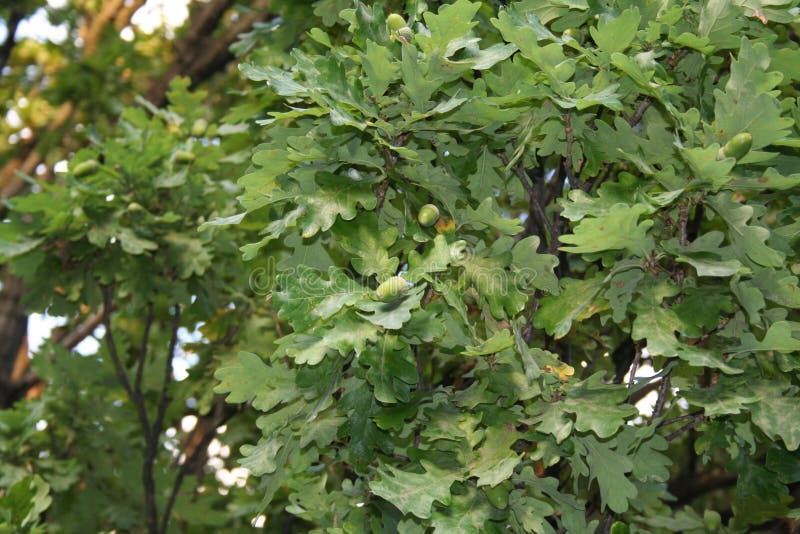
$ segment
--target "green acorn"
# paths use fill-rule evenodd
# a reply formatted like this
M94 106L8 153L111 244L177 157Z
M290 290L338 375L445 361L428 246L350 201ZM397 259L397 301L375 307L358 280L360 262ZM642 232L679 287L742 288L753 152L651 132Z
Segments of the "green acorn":
M503 481L503 482L494 487L488 486L483 486L483 490L486 495L488 500L493 507L500 509L504 509L508 507L509 501L509 493L512 486L508 481Z
M750 151L752 144L752 135L747 132L743 132L736 135L727 142L718 152L717 159L733 158L738 160L745 156Z
M200 119L195 120L192 126L191 131L192 136L199 137L203 136L206 131L208 127L208 121L202 118L198 118Z
M412 29L407 26L403 26L396 31L397 35L399 39L405 43L409 42L413 36Z
M406 22L404 18L400 15L395 13L390 13L386 20L388 29L392 32L397 32L401 28L406 27Z
M713 510L705 510L703 515L703 519L704 525L709 532L716 532L720 529L721 525L721 517L719 513Z
M418 213L417 219L421 226L425 227L429 227L435 224L438 220L440 216L439 209L435 205L431 204L427 204L422 207Z
M99 168L99 164L97 160L91 159L82 162L76 165L73 171L74 177L83 177L95 174Z
M406 294L408 290L408 282L400 276L393 276L381 283L376 290L376 297L383 302L390 302L401 296Z
M196 155L192 152L186 151L181 150L176 152L174 158L176 163L183 164L187 164L192 162L196 159Z

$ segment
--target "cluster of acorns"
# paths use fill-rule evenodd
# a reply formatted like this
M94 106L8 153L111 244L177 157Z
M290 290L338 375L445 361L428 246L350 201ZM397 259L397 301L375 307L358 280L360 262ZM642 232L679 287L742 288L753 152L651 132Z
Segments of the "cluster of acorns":
M387 26L390 32L392 38L396 38L405 43L409 42L413 34L411 28L407 24L405 19L400 14L392 13L387 18Z
M378 299L383 302L390 302L405 295L409 289L409 283L401 276L392 276L380 284L377 288L375 294ZM425 204L419 211L417 215L417 219L420 225L424 227L429 227L435 224L438 220L440 216L439 208L432 204Z

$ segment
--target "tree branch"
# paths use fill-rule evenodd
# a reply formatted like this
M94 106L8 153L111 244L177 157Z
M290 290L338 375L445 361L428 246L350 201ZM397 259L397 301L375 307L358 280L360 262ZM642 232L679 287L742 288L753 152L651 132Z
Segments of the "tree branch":
M147 313L145 321L145 325L138 357L134 389L141 396L141 383L143 375L143 370L146 358L150 331L153 320L153 303L148 301L147 309Z
M100 305L97 311L88 316L74 331L67 333L63 333L59 335L55 334L52 336L51 341L62 344L66 348L70 350L74 349L81 341L93 333L98 326L102 323L104 315L104 306Z
M154 438L150 426L144 401L140 393L133 389L127 376L117 349L111 326L111 319L110 315L113 308L113 290L111 286L101 286L103 297L103 323L105 327L105 341L119 381L136 409L145 440L147 451L142 471L142 477L145 501L145 520L149 534L158 534L158 518L155 500L155 485L152 470L152 463L148 462L150 445Z
M640 362L642 350L638 343L634 348L634 358L630 368L629 373L628 390L632 389L635 383L635 375L638 369Z
M689 430L690 430L705 420L704 414L700 413L692 416L690 421L665 437L666 441L671 441L675 439Z
M178 332L180 325L181 311L180 306L176 304L173 309L173 318L172 333L165 365L164 376L158 406L156 418L154 422L151 437L154 443L154 449L158 444L158 438L162 429L164 416L169 399L168 389L172 379L173 369L173 362L176 351L178 339Z
M548 243L548 248L554 250L557 245L557 234L551 222L547 216L541 203L540 198L533 183L523 167L521 161L512 168L529 197L530 215L536 222L538 226L546 231L549 238ZM505 152L501 152L499 156L505 165L508 166L510 161Z
M660 427L665 426L695 418L696 417L703 414L700 412L693 414L688 414L664 420L660 422L657 426Z
M190 473L201 456L207 450L210 443L216 434L216 430L235 414L238 410L227 407L223 399L218 399L214 406L210 424L205 423L208 417L198 419L194 432L203 432L202 437L188 456L186 456L183 463L180 467L177 474L163 512L159 533L166 534L171 512L185 476Z
M167 73L154 82L147 94L147 99L156 106L163 106L166 102L166 92L172 79L178 76L188 76L194 86L206 79L226 65L233 57L228 47L237 39L238 35L246 31L256 22L268 19L271 15L267 10L271 0L256 0L250 7L249 11L240 15L237 21L224 30L221 34L215 34L215 30L226 11L235 3L231 0L211 0L205 4L199 4L192 12L187 26L189 29L175 45L176 60Z
M637 109L633 115L629 117L623 114L628 124L632 127L640 122L645 112L652 103L651 97L645 97L642 101Z
M7 35L4 42L0 48L0 80L3 76L2 71L6 66L16 42L15 40L17 28L24 17L23 10L13 9L12 10L6 24Z
M571 189L580 189L580 183L578 179L574 174L573 169L572 151L574 142L573 131L571 125L571 119L570 114L566 113L562 115L564 122L566 138L566 153L564 163L564 167Z
M669 372L662 379L659 386L658 397L654 409L651 420L655 420L663 414L665 404L667 395L670 389L671 381Z

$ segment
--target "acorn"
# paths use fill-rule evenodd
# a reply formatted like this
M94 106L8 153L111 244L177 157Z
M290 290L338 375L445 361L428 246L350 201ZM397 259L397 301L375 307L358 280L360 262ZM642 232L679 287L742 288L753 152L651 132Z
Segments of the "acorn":
M393 276L381 283L376 290L376 297L383 302L390 302L404 295L408 292L408 282L400 276Z
M392 13L387 16L386 22L388 29L392 32L396 32L400 29L407 26L406 21L402 16L396 13Z
M418 213L417 218L420 225L424 227L429 227L435 224L439 220L440 214L439 209L435 205L431 204L427 204L422 207Z
M198 118L200 119L195 120L192 126L191 131L192 136L199 137L203 136L206 131L208 127L208 121L202 118Z
M410 41L413 36L412 30L408 26L404 26L396 31L398 37L402 42L407 43Z
M76 165L73 171L74 177L83 177L95 174L99 167L98 161L94 159L90 159L82 162Z
M174 156L175 162L182 164L187 164L192 162L196 159L196 155L189 151L185 151L181 150L176 152Z
M745 156L750 151L752 144L752 135L747 132L743 132L736 135L732 138L718 151L717 158L719 160L727 158L733 158L738 160Z

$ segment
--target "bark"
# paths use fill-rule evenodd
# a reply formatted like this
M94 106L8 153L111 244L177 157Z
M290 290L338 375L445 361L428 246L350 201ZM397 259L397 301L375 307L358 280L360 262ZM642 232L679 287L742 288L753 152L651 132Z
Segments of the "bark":
M0 48L0 79L3 76L2 71L9 59L12 51L15 45L16 32L19 24L24 16L24 12L17 10L12 10L6 24L7 34L6 39Z

